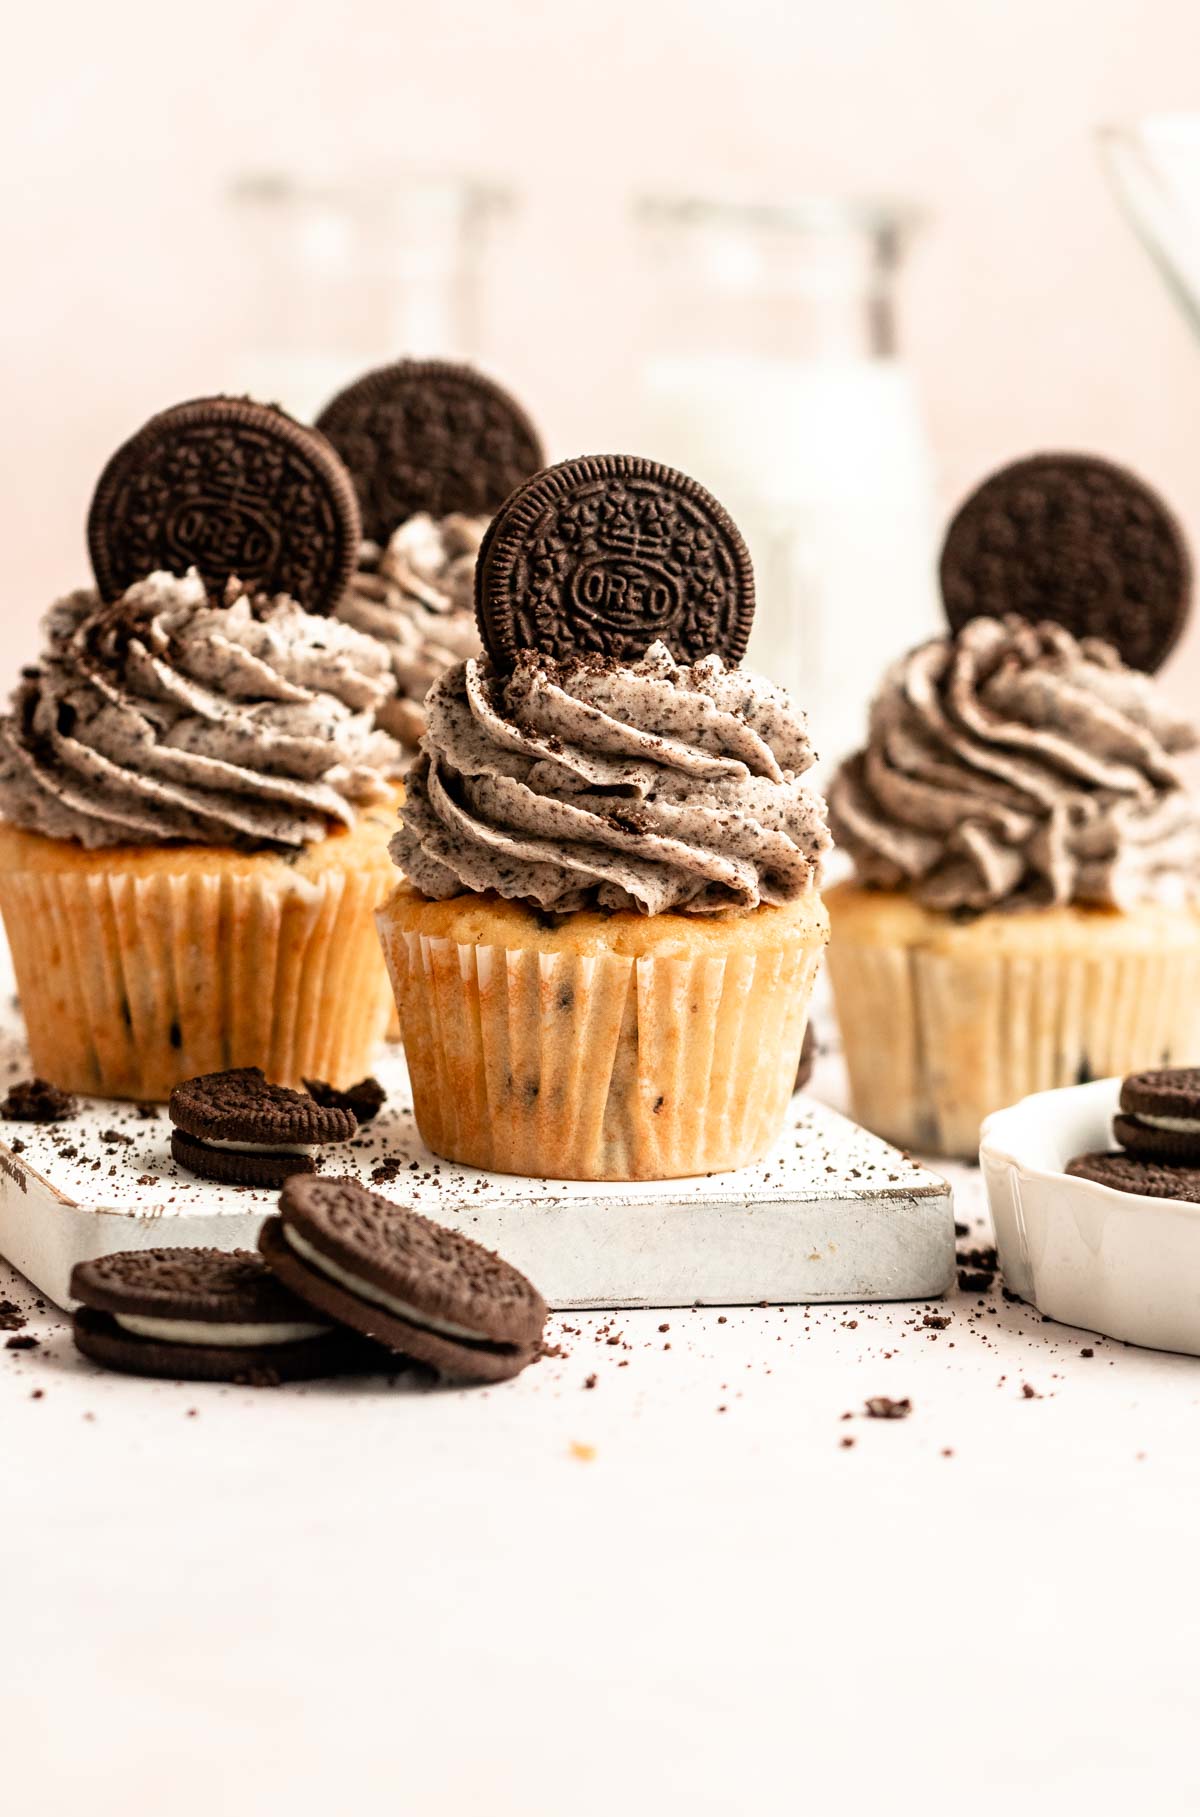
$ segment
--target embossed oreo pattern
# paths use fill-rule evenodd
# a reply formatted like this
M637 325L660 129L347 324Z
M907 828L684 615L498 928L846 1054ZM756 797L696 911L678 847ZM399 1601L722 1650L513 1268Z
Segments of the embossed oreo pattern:
M517 402L497 384L469 367L443 361L403 361L369 373L334 398L317 419L317 426L336 448L352 474L361 505L364 535L385 545L394 531L414 514L490 516L517 486L543 466L544 454L536 430Z
M955 631L975 617L1017 614L1026 619L1055 621L1078 638L1093 636L1113 643L1129 667L1151 672L1160 667L1182 633L1190 601L1192 568L1180 527L1164 502L1135 475L1107 461L1085 455L1047 454L1020 461L993 474L965 501L949 527L941 558L941 583L948 620Z
M754 588L751 560L740 533L720 504L696 480L641 457L597 456L569 461L537 475L510 498L494 520L481 548L476 573L477 614L483 641L496 666L507 669L526 648L560 659L587 652L632 662L661 640L678 661L698 660L715 652L732 665L744 654L753 620Z
M87 523L89 550L101 595L109 602L156 570L182 575L195 566L215 604L221 603L228 578L235 574L249 590L288 594L311 612L331 612L356 569L361 532L355 489L338 456L321 435L272 408L243 399L217 397L182 403L154 417L113 455L99 481Z

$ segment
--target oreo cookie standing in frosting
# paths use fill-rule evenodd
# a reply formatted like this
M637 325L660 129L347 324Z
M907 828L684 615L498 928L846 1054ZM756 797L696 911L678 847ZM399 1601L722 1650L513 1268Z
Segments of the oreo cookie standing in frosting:
M314 614L331 612L355 570L362 534L354 485L336 453L323 436L276 409L244 398L212 397L184 402L155 416L111 457L98 483L88 518L88 546L100 593L108 603L157 570L181 576L196 567L214 604L223 604L226 582L235 575L248 591L289 595Z
M288 1292L253 1252L172 1248L123 1252L76 1265L69 1284L72 1298L83 1302L74 1319L74 1340L81 1353L103 1366L140 1375L178 1379L271 1383L329 1375L346 1367L361 1353L353 1340Z
M695 480L659 463L633 456L587 456L542 471L513 493L494 518L480 550L476 571L476 609L482 641L498 669L510 669L522 649L561 659L591 653L623 662L636 661L658 639L680 663L717 653L731 666L740 660L748 643L754 611L753 571L746 545L725 509Z
M451 1379L500 1382L517 1374L538 1356L547 1309L542 1296L518 1270L471 1239L372 1192L350 1177L293 1178L288 1181L279 1201L279 1215L265 1223L259 1238L261 1254L282 1282L318 1312L407 1357L422 1362Z
M415 514L490 516L516 486L542 466L544 457L538 434L519 404L497 384L468 366L442 361L405 360L370 372L336 396L318 416L317 425L345 461L358 492L365 536L384 545L397 527Z
M172 1155L179 1164L200 1175L229 1184L277 1188L294 1173L314 1173L317 1153L323 1145L347 1140L357 1132L359 1120L354 1111L344 1104L322 1104L309 1094L268 1083L261 1069L252 1067L199 1076L175 1087L168 1103L172 1125Z
M1135 475L1105 460L1080 454L1044 454L1017 462L990 476L962 505L950 525L941 556L940 575L946 613L955 632L973 617L1010 615L1059 623L1077 637L1098 637L1114 645L1127 665L1150 673L1160 667L1177 642L1186 621L1191 591L1191 565L1181 529L1167 505Z
M1186 1163L1200 1169L1200 1067L1148 1070L1125 1078L1120 1091L1120 1113L1114 1118L1114 1134L1128 1154L1140 1160Z

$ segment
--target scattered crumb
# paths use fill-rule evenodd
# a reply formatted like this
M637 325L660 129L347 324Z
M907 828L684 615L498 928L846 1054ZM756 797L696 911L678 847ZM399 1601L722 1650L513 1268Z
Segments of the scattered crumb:
M893 1399L885 1396L878 1396L867 1400L865 1404L867 1415L873 1419L885 1419L890 1420L907 1418L913 1410L910 1398Z
M56 1123L74 1116L78 1110L77 1099L39 1077L13 1083L0 1106L0 1116L6 1119L39 1123Z
M588 1462L593 1461L596 1455L596 1449L593 1445L572 1440L569 1447L569 1455L576 1460Z

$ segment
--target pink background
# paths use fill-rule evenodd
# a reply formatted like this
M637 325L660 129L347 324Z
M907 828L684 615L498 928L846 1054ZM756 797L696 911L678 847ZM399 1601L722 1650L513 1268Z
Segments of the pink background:
M630 401L635 275L626 206L632 191L672 186L779 198L819 190L907 195L931 216L906 278L905 340L920 379L945 503L993 463L1044 444L1075 445L1119 455L1164 489L1196 535L1200 352L1110 199L1091 135L1098 121L1187 106L1200 57L1200 9L1188 0L736 0L220 0L195 9L117 0L108 5L22 7L9 30L0 78L0 139L6 172L6 282L0 295L5 423L0 454L5 606L0 645L3 678L33 652L36 620L55 591L86 575L81 525L97 471L113 446L161 404L230 383L242 272L233 248L224 185L239 168L325 158L489 172L523 192L490 349L492 363L531 403L558 454L620 443ZM1200 679L1200 631L1168 672L1178 694Z

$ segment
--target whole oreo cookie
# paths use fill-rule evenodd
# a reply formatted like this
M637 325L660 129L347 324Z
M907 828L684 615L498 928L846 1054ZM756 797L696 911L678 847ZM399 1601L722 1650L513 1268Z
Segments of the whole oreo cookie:
M181 574L195 566L215 603L221 603L228 578L234 574L252 591L289 594L312 613L331 612L356 568L362 531L353 483L337 455L321 435L278 410L246 399L214 397L184 402L153 417L111 457L97 485L87 525L89 551L101 595L109 602L156 569Z
M1158 669L1177 642L1186 621L1191 591L1191 565L1181 529L1167 505L1135 475L1107 461L1080 454L1044 454L1015 463L992 475L965 501L951 523L941 555L940 576L946 613L954 631L974 617L1015 613L1028 619L1056 621L1077 637L1094 636L1112 642L1128 666L1149 672Z
M406 360L372 371L338 394L321 412L316 424L345 461L359 494L365 536L384 544L400 524L419 511L441 518L453 512L489 517L517 485L544 465L540 437L519 404L498 385L470 367L449 362Z
M1120 1097L1120 1113L1114 1120L1114 1135L1128 1153L1140 1159L1182 1162L1200 1168L1200 1068L1154 1069L1129 1076L1123 1081Z
M1114 1188L1119 1191L1157 1198L1168 1198L1200 1203L1200 1167L1174 1166L1150 1160L1139 1159L1118 1150L1081 1155L1071 1160L1065 1169L1068 1174Z
M118 1253L77 1265L70 1280L71 1297L83 1303L75 1315L74 1336L79 1351L104 1366L136 1374L176 1379L281 1381L330 1374L347 1366L356 1353L353 1341L286 1291L253 1252L203 1249L142 1250Z
M228 1184L278 1188L291 1174L315 1172L317 1149L328 1143L349 1140L358 1130L358 1116L345 1104L321 1104L312 1095L268 1083L260 1068L244 1068L196 1077L173 1088L169 1102L174 1160L191 1171Z
M501 1381L516 1375L538 1356L547 1309L541 1295L517 1269L460 1232L438 1224L371 1191L350 1177L294 1177L287 1182L279 1201L279 1216L266 1221L259 1236L260 1250L270 1268L288 1288L318 1312L385 1346L457 1380Z
M679 661L693 661L715 652L731 665L740 660L748 643L755 607L751 559L740 533L721 505L696 480L640 456L594 456L572 460L538 473L510 497L493 520L481 546L476 569L476 609L482 641L496 666L507 669L524 649L559 659L590 652L624 661L637 659L659 638Z

